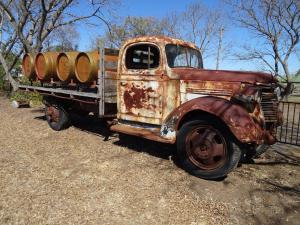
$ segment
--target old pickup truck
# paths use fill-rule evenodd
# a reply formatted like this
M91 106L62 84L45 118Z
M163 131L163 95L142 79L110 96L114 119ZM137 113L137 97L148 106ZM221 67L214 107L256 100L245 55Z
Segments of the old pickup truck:
M46 118L51 128L58 131L67 127L70 123L69 114L75 111L90 113L108 121L111 131L137 136L159 142L173 144L177 149L177 157L180 165L188 172L198 177L206 179L215 179L224 177L237 166L242 157L255 155L257 150L264 146L275 144L275 129L281 122L281 113L278 109L278 100L274 90L278 86L277 81L271 74L256 72L247 72L204 69L201 54L198 48L193 44L180 40L162 36L146 36L128 40L116 54L115 71L107 71L106 57L108 49L99 48L98 72L97 79L91 85L76 83L42 82L38 85L19 85L22 90L39 92L44 98Z

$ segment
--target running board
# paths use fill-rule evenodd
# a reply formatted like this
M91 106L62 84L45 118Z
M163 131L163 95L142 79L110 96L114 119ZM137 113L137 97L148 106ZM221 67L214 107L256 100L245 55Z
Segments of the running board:
M115 132L118 132L126 134L140 137L151 140L164 143L174 144L175 142L175 140L174 140L163 138L160 135L160 129L158 128L153 128L149 129L149 128L136 127L128 125L122 124L111 125L110 130L111 130Z

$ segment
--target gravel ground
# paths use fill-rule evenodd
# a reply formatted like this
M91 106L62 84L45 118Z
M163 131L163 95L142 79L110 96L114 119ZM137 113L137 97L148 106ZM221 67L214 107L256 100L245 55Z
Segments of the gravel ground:
M92 119L77 119L74 126L59 133L50 129L44 120L42 108L13 109L7 100L0 96L0 224L181 224L201 225L216 224L299 224L300 194L300 147L277 144L253 164L245 164L238 168L222 181L207 181L191 176L178 167L173 161L174 147L136 138L127 137L120 139L115 134L107 138L108 133L99 121Z

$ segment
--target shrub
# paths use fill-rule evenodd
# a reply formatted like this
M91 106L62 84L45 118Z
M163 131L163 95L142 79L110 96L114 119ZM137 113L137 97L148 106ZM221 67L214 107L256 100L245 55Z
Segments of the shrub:
M31 104L35 106L37 105L41 105L42 101L42 97L39 93L35 92L20 91L20 90L18 91L13 93L10 98L11 101L15 100L20 101L27 101L31 102Z

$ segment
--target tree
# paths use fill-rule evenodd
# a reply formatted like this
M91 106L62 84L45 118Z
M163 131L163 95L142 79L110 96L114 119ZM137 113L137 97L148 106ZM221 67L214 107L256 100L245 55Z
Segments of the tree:
M182 16L183 18L183 25L185 29L185 35L189 40L197 45L202 53L203 57L208 57L213 50L209 47L213 39L216 37L219 30L221 14L217 11L211 11L206 7L200 3L196 2L189 5L185 11ZM210 51L206 50L210 49Z
M227 30L226 22L221 7L210 9L200 2L195 2L188 5L183 12L178 12L174 11L165 16L162 21L163 27L163 33L169 36L187 40L193 43L198 46L202 54L203 58L216 58L216 67L218 67L223 55L227 54L229 45L228 41L223 40L223 38L226 34ZM222 31L220 36L220 30Z
M57 28L57 29L52 32L46 40L43 45L43 49L46 51L74 51L77 49L78 43L78 37L79 35L75 25L74 24L70 24L65 26Z
M164 35L176 38L182 39L183 37L182 33L183 33L182 14L180 14L176 12L171 12L164 17L161 22L161 27L162 25Z
M228 2L233 10L232 17L242 27L252 32L258 40L262 41L262 45L256 44L255 46L247 45L245 47L246 53L242 54L239 54L239 59L244 60L259 60L265 64L276 76L279 76L289 84L290 82L290 72L288 63L291 56L295 53L297 45L299 44L300 30L300 5L299 0L229 0ZM279 73L281 67L283 71L283 76Z
M62 27L95 17L104 22L107 23L103 16L102 9L111 5L113 1L103 0L82 1L68 0L29 0L25 1L21 0L0 0L0 8L2 13L2 17L7 23L1 23L1 30L5 31L5 33L1 35L0 61L5 71L6 75L16 90L17 86L10 73L15 64L23 52L38 52L42 50L44 42L47 40L52 32ZM13 51L16 57L10 65L6 59L7 54ZM79 9L75 16L72 12L80 7L84 7L89 9L87 14L81 14Z
M163 26L161 21L153 17L135 17L127 16L122 23L118 24L113 24L110 26L110 30L106 32L105 38L104 38L106 42L111 47L120 48L122 44L126 39L140 36L149 35L162 35L164 34L163 30Z

